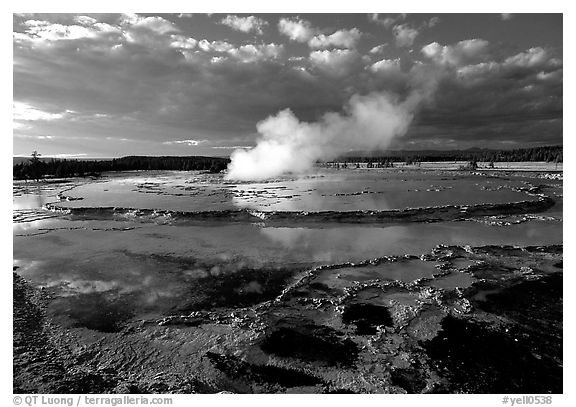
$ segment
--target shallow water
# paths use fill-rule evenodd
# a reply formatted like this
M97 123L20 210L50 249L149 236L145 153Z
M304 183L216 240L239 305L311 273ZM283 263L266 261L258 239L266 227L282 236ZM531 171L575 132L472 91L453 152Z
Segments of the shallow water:
M62 193L75 200L59 202L58 193L72 185L14 188L13 254L18 273L38 286L44 286L54 297L48 311L67 326L109 331L120 329L124 322L133 319L147 319L199 309L250 306L275 297L302 272L315 266L354 262L386 256L418 255L430 252L436 245L537 245L562 244L561 187L554 188L559 204L538 217L500 226L477 220L433 223L417 222L382 225L318 222L313 225L290 225L277 227L255 222L228 222L202 221L178 223L130 217L82 220L41 209L44 204L57 201L62 207L101 207L114 206L186 211L202 211L247 208L274 210L338 210L379 209L528 200L535 196L513 189L527 186L532 179L522 177L506 179L470 176L458 179L443 173L351 172L347 174L334 171L302 179L253 184L223 183L219 175L176 173L134 173L82 184ZM434 262L411 260L368 267L328 270L319 277L347 286L373 279L408 282L429 277L438 271ZM445 289L468 284L462 272L437 281Z
M380 281L400 281L406 283L410 283L420 279L429 279L439 273L439 269L435 267L440 263L417 260L400 260L402 261L385 262L381 264L356 267L348 267L323 270L315 275L311 283L319 283L332 289L341 290L345 288L354 286L357 282Z
M312 176L295 179L281 179L264 183L246 183L234 184L223 180L221 176L195 173L165 172L151 176L147 173L134 173L129 176L113 177L74 188L66 192L66 196L77 200L58 204L63 207L117 207L191 212L202 211L219 211L239 209L278 211L335 211L382 210L451 205L470 205L482 203L500 203L536 199L531 195L515 190L524 186L523 181L486 177L455 177L434 173L424 175L420 172L396 172L355 170L350 172L324 171Z

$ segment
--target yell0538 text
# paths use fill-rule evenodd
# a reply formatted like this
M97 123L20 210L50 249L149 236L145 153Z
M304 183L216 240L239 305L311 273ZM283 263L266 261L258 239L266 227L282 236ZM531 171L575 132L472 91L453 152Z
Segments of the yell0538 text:
M520 397L516 397L504 396L502 400L502 404L510 404L511 406L524 405L547 405L552 404L552 396L537 396L525 395Z

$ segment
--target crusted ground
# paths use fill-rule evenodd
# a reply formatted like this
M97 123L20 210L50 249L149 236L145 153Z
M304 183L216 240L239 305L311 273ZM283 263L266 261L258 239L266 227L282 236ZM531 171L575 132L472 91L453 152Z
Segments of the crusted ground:
M386 257L359 262L317 267L306 271L276 297L245 308L240 304L147 320L128 320L111 333L85 327L63 328L44 311L51 295L30 285L14 272L14 391L22 393L105 393L205 393L228 391L237 393L332 392L367 393L503 393L562 393L562 246L529 247L495 246L476 247L440 246L420 256ZM405 271L416 270L422 277L402 281L391 277L390 271L399 266Z

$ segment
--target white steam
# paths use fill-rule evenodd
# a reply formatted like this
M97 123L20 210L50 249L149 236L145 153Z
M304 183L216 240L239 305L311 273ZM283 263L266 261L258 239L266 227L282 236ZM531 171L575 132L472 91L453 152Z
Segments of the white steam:
M287 173L303 173L309 171L317 160L331 160L352 149L369 150L387 148L393 139L406 133L416 110L423 98L421 92L413 92L408 98L401 100L395 95L383 91L362 96L354 95L347 103L342 114L332 112L324 114L320 120L314 123L302 122L288 109L282 110L274 116L269 117L257 124L257 130L260 136L256 146L250 150L236 150L231 155L231 162L228 167L227 179L242 180L261 180L278 176Z

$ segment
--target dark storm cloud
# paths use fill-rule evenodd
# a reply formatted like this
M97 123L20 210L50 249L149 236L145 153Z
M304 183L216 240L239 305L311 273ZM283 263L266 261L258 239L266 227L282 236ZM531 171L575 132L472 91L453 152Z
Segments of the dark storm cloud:
M491 38L494 30L480 29L472 36L458 36L472 25L455 23L453 16L415 15L366 16L224 15L198 16L156 15L14 15L14 153L25 154L37 147L48 154L64 152L109 155L129 154L135 150L178 154L209 153L227 154L226 147L254 144L256 123L288 107L302 120L314 121L327 111L340 111L351 96L385 90L403 96L424 83L422 71L434 86L434 93L419 110L413 125L404 140L397 140L398 146L425 145L457 147L495 141L521 145L528 143L560 143L562 139L562 61L561 34L554 40L548 32L545 40L529 33L547 30L561 33L561 19L542 18L543 27L535 26L536 17L518 15L511 19L490 18L510 31L513 42Z
M488 43L470 42L466 44L459 43L452 46L428 46L423 48L422 52L439 66L441 74L441 82L435 95L433 104L425 109L420 116L418 122L422 126L434 126L440 139L444 134L463 143L471 143L479 140L510 144L533 143L540 140L541 144L562 142L562 62L544 48L536 47L499 59L494 59ZM475 49L473 53L465 52L466 48ZM432 53L429 48L434 48L437 52Z

